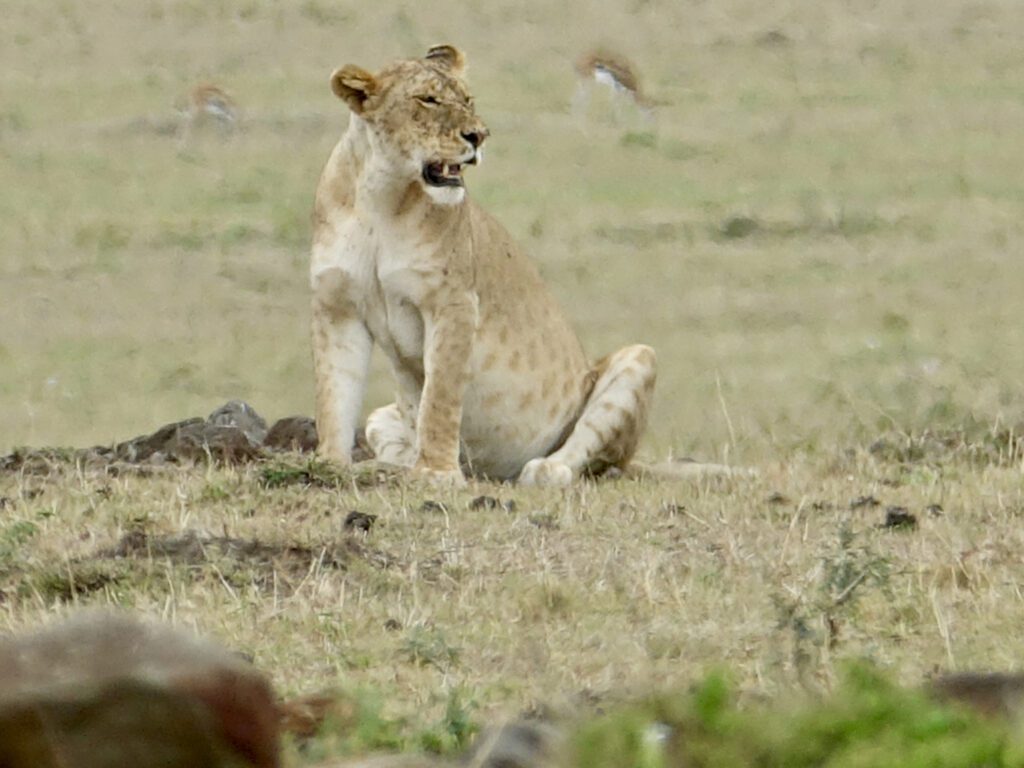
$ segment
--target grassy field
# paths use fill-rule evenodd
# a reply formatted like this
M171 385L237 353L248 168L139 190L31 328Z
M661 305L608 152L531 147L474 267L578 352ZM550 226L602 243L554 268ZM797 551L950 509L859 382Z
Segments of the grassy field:
M594 356L637 340L657 348L661 370L646 455L682 455L759 467L758 479L721 484L606 483L555 494L492 486L440 494L400 483L372 489L265 487L256 468L110 477L67 471L50 478L0 475L0 560L6 575L0 625L28 627L69 603L121 603L188 624L252 654L287 694L338 685L375 690L406 733L451 731L444 711L465 707L474 716L619 698L657 686L685 685L718 664L736 671L743 691L760 696L796 684L829 687L837 657L868 656L911 684L935 669L1020 667L1024 601L1019 589L1024 458L1015 439L1024 420L1024 287L1020 264L1024 231L1022 49L1024 6L1014 0L755 3L751 0L524 3L352 4L322 0L94 0L90 3L0 0L0 455L19 445L107 445L242 397L269 418L313 412L306 267L313 185L348 116L326 84L332 69L349 61L371 69L446 41L466 50L479 112L493 130L484 166L470 170L469 187L532 252ZM101 554L129 530L170 537L186 531L316 549L347 539L340 524L351 508L381 516L340 567L273 568L259 559L112 561ZM659 107L653 123L598 97L584 120L569 114L575 56L601 42L633 57ZM244 115L232 136L208 129L181 143L175 105L197 81L216 81L237 99ZM919 516L910 532L879 527L892 505ZM367 407L388 401L392 383L378 360ZM515 509L468 509L481 493L515 502Z

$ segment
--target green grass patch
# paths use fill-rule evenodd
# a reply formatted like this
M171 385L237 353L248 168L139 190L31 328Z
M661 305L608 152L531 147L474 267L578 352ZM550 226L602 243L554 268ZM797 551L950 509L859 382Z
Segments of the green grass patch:
M734 690L722 675L710 675L688 695L663 697L643 705L624 709L585 725L575 737L573 763L581 768L686 768L981 768L997 768L1024 765L1024 751L1008 724L989 721L964 710L935 702L922 692L898 688L872 667L857 663L845 669L840 683L830 696L785 703L760 703L740 707Z

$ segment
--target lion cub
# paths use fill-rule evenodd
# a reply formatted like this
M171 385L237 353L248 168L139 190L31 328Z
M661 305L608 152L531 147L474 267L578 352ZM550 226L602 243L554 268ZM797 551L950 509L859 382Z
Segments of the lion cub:
M316 194L311 268L312 332L316 381L316 418L322 454L341 463L350 463L354 435L362 404L372 344L379 345L392 365L397 385L396 402L371 413L365 435L377 458L442 481L461 482L464 475L563 486L582 473L593 474L629 463L644 428L655 382L655 353L649 346L630 346L589 365L577 337L531 263L500 224L466 196L463 172L477 161L488 131L463 80L464 54L450 45L432 47L423 59L398 61L374 75L352 64L333 72L331 89L351 110L349 125L326 163Z

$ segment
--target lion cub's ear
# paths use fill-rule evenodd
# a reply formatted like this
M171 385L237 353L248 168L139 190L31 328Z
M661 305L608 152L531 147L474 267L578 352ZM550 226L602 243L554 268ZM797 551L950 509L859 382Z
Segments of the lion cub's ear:
M347 65L333 72L331 79L331 87L334 94L344 101L355 114L363 114L365 101L376 92L378 85L373 75L354 65Z
M446 44L431 46L426 54L425 59L442 65L456 75L460 75L465 71L466 58L462 51L454 46Z

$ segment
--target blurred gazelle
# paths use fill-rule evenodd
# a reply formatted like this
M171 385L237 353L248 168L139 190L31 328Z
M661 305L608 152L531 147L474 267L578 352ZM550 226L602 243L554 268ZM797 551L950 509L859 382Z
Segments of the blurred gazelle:
M196 127L211 122L217 124L222 131L227 132L234 130L238 119L238 110L235 102L227 92L218 86L208 83L203 83L196 86L190 91L187 104L181 111L184 123L181 138L183 144L188 141Z
M587 112L594 83L609 87L613 93L613 101L616 117L620 116L620 99L627 99L632 101L640 111L645 120L650 120L653 114L653 108L658 103L648 97L642 88L637 68L624 56L603 48L588 50L576 60L577 87L573 98L572 111L578 117L583 117Z

